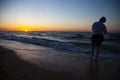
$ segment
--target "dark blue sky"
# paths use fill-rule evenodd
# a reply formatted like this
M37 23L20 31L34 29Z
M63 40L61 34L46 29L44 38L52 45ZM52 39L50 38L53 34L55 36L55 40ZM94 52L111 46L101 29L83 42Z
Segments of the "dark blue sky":
M120 18L119 14L120 14L119 8L120 2L119 0L3 0L3 3L1 0L1 10L0 14L2 25L5 25L7 22L7 24L12 26L15 22L16 25L21 25L40 26L52 26L61 27L63 26L67 28L67 27L69 28L74 26L75 29L78 29L90 31L91 26L94 21L98 21L101 16L103 16L107 17L107 21L106 24L108 28L109 31L120 31L119 27L120 23L119 24Z

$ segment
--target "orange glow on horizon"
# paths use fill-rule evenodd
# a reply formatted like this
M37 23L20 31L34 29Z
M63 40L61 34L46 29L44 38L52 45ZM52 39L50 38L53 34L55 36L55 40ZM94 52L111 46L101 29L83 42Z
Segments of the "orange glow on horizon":
M76 26L72 27L74 26L68 26L70 27L66 26L68 27L64 26L56 26L58 27L54 26L15 26L7 27L9 26L5 27L0 27L0 31L22 31L26 32L33 31L90 31L90 29L85 27L74 27Z
M73 26L2 26L1 24L0 29L0 31L22 31L26 32L35 31L74 31L87 32L91 32L91 26L87 27L89 26L75 26L77 27ZM113 29L109 28L108 29L107 28L108 32L119 32L119 29L117 28Z

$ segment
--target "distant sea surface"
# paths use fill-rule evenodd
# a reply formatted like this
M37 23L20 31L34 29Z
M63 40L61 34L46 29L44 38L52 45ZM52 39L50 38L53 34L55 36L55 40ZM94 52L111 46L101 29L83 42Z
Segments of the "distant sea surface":
M48 47L61 50L72 51L77 53L75 54L82 54L89 55L91 51L91 41L90 36L91 38L92 33L88 32L2 32L1 30L0 35L0 40L7 40L16 41L27 44L31 44L35 45ZM104 40L103 45L102 47L100 56L103 57L107 58L116 59L120 60L120 44L119 46L120 42L119 43L120 39L120 33L109 33L104 35Z

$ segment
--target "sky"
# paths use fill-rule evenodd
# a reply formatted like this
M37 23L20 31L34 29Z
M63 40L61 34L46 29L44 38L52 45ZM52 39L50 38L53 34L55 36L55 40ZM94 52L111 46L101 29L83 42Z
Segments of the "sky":
M109 32L120 32L120 15L119 17L120 12L119 5L120 5L120 1L118 0L0 0L0 30L21 31L91 31L91 27L94 22L99 21L99 18L103 16L104 16L108 19L107 20L105 24L106 25Z

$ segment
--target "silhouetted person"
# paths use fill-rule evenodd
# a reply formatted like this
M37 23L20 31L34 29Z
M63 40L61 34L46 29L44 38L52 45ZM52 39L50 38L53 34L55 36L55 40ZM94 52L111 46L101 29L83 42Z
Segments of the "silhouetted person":
M96 49L96 61L98 59L101 45L103 41L103 33L107 33L106 27L103 23L107 22L106 21L106 18L105 17L101 17L99 21L94 23L92 26L92 31L93 33L91 37L92 41L92 50L90 58L91 57L92 58L94 54L94 50Z

